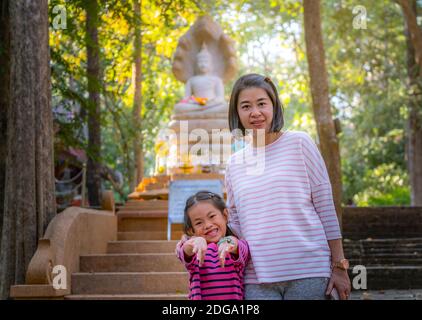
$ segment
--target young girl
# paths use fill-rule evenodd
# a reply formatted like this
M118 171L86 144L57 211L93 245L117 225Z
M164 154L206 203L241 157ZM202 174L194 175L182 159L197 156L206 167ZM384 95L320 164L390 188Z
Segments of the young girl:
M189 299L194 300L242 300L244 296L243 278L244 270L249 254L247 242L235 238L227 226L228 218L228 212L224 200L217 194L206 191L201 191L187 199L184 214L184 224L185 232L190 238L180 242L176 250L177 256L185 265L190 274L190 288Z

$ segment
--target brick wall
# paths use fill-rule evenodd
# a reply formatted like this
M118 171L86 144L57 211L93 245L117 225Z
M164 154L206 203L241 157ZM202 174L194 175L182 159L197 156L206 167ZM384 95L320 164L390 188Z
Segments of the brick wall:
M347 239L385 238L405 238L422 237L422 207L343 207L343 237Z

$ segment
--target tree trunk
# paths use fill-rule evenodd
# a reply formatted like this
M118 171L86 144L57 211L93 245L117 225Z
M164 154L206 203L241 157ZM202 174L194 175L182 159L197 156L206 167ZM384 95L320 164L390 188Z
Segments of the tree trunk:
M422 70L422 33L417 23L416 14L416 8L412 6L412 1L406 0L397 0L401 7L403 12L407 27L410 37L412 43L415 51L414 54L414 58L416 62L419 66L420 70Z
M7 146L3 226L0 255L0 298L8 298L10 285L24 283L26 269L36 249L38 240L42 236L48 224L56 213L55 196L53 149L53 124L51 106L50 58L48 36L48 0L35 0L31 1L9 1L10 29L10 63L9 102L7 120Z
M310 85L313 104L313 108L320 144L320 149L328 170L333 191L334 201L340 225L341 226L342 211L341 206L342 191L341 170L340 154L339 149L339 142L337 137L329 100L329 94L328 79L325 62L325 54L321 29L320 0L304 0L304 23L306 50L310 79Z
M9 19L8 0L4 0L0 6L0 61L3 61L0 65L0 243L1 239L3 220L4 196L6 161L7 144L6 146L7 138L7 113L9 102L9 88L10 66L9 53L10 49L9 26Z
M131 190L133 191L141 180L142 180L144 167L142 145L143 147L143 138L141 130L142 118L141 119L142 101L142 55L141 48L142 44L141 29L141 0L134 0L135 26L134 51L134 60L135 64L134 69L135 77L133 112L133 117L134 137L133 141L134 157L134 169L133 176L131 180Z
M101 182L101 172L100 168L101 156L101 118L100 97L101 79L98 36L98 25L99 17L97 0L85 0L86 12L86 35L87 57L87 71L89 100L88 103L88 153L87 176L88 199L91 206L96 206L100 205Z
M409 175L411 190L411 205L416 206L422 206L422 106L422 87L420 73L420 68L416 62L415 55L415 48L412 42L411 32L409 30L412 23L407 22L406 26L407 52L407 61L410 91L409 96L409 106L407 148L407 155ZM416 22L417 12L417 5L415 0L405 4L409 6L410 16L413 16ZM422 33L419 28L413 32Z

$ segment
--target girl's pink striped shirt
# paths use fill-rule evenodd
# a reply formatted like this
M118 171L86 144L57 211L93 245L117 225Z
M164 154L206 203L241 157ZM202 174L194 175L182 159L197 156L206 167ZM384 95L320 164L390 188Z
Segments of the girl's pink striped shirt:
M245 270L245 284L278 282L311 277L331 277L330 266L331 262L330 251L327 240L340 239L341 235L333 201L331 185L324 161L317 147L308 134L296 131L286 131L276 141L262 148L255 148L249 145L232 155L228 162L226 170L226 188L230 222L229 226L237 235L248 242L251 259Z
M247 243L243 240L238 240L238 256L236 259L233 254L226 255L225 266L221 267L218 255L218 248L217 244L213 243L208 244L203 265L199 266L196 254L187 263L182 246L184 241L180 241L177 245L176 252L178 257L184 264L189 273L190 290L189 295L190 300L244 300L244 286L243 282L245 266L249 258L249 252Z

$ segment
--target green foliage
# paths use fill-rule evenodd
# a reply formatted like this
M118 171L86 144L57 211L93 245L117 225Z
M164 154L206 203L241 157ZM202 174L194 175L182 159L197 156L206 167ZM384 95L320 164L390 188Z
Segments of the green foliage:
M402 169L397 167L393 164L383 164L372 170L367 170L362 177L365 187L365 188L352 197L357 206L369 206L392 205L408 205L410 202L410 196L407 175Z
M172 1L154 0L142 1L141 21L137 21L133 12L133 0L121 1L99 1L100 13L99 37L102 73L102 163L122 173L125 180L124 196L130 193L128 180L134 163L133 144L136 134L132 119L132 112L134 93L133 75L134 25L140 23L142 36L142 116L141 129L145 159L145 175L151 175L154 165L154 142L159 130L167 125L174 105L183 95L183 84L177 81L172 73L172 59L178 40L202 13L209 13L236 42L239 56L239 70L236 77L249 72L256 72L270 76L278 86L285 113L286 129L307 131L316 139L315 125L312 110L303 29L303 10L301 2L292 0L253 1L206 1L182 0ZM406 43L403 17L398 5L389 0L372 1L366 0L328 0L322 2L322 25L333 115L341 120L342 130L340 137L344 194L343 202L364 205L409 204L409 192L405 152L408 89L407 88ZM73 146L86 149L87 144L84 130L86 126L87 96L84 1L51 0L50 9L59 4L66 6L67 30L50 29L50 39L52 67L53 106L70 111L79 106L84 110L73 117L57 116L56 121L60 129L57 135L56 152L65 146ZM356 17L352 10L359 5L367 8L367 29L355 29L352 24ZM225 87L227 101L234 80Z

